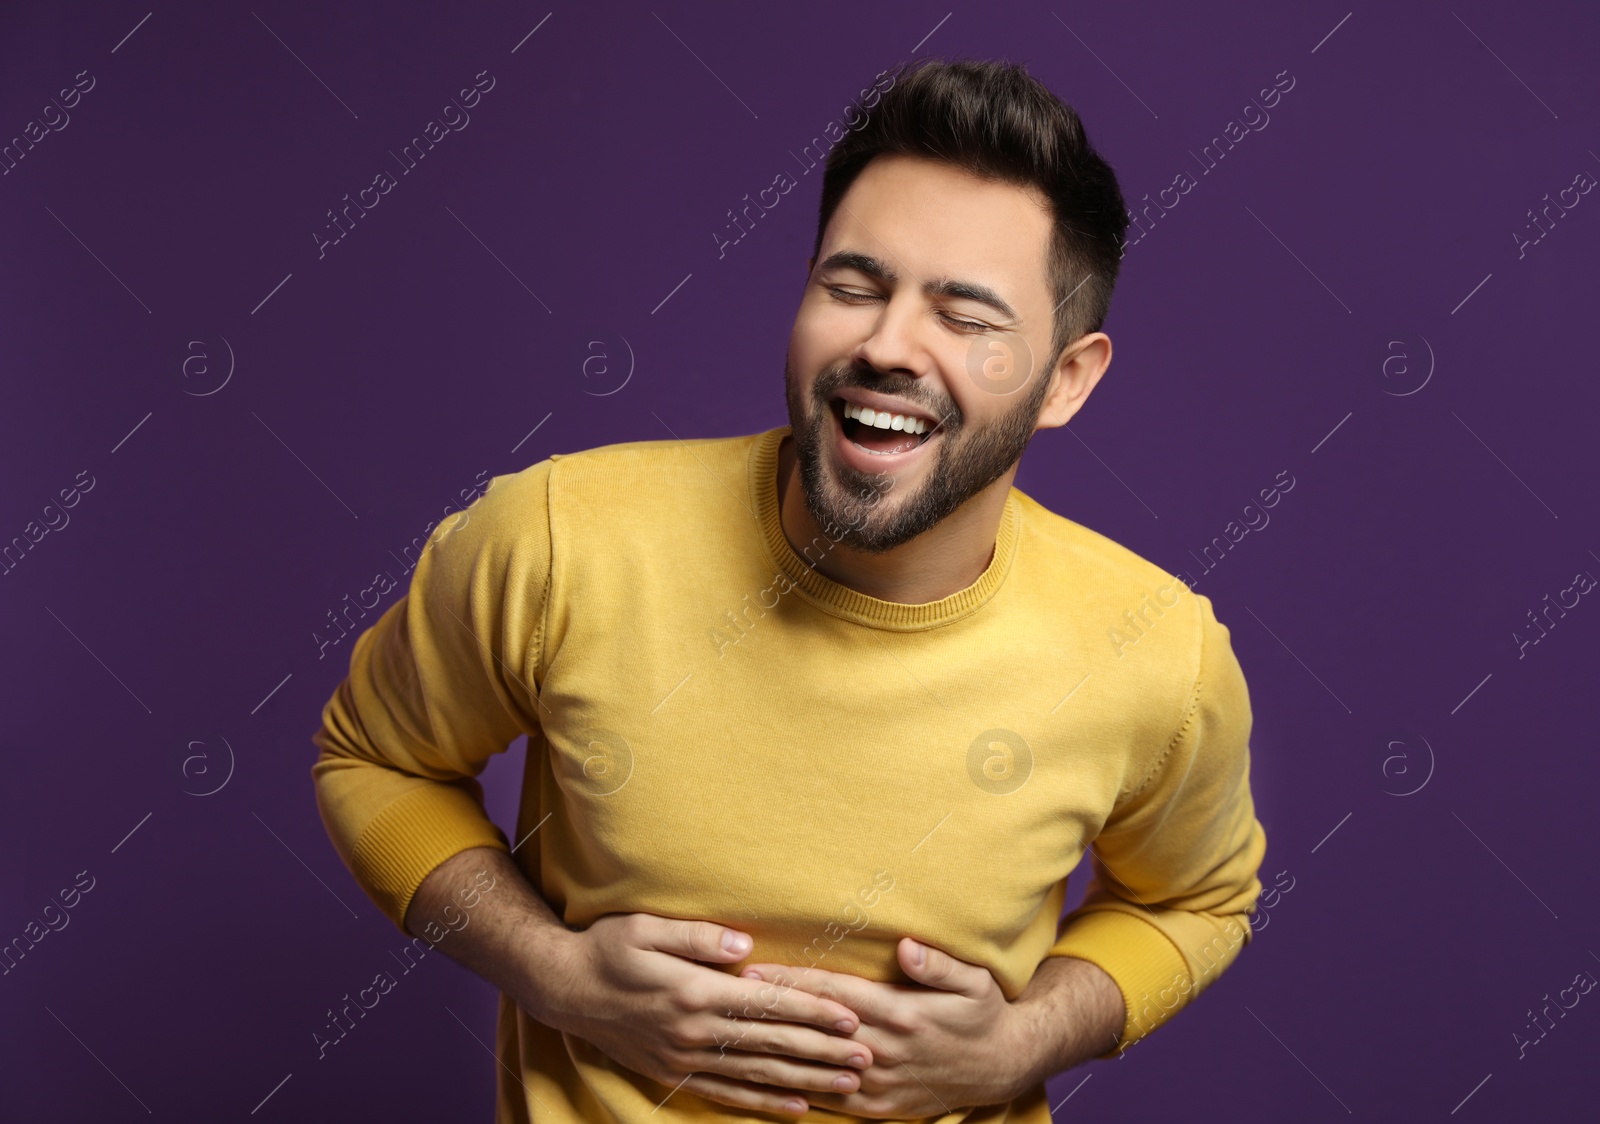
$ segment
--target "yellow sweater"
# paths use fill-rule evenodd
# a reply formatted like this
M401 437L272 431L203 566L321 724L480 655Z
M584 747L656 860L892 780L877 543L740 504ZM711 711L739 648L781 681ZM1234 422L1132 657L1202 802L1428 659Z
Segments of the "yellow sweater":
M349 675L323 709L312 776L323 824L359 885L397 926L423 877L468 846L511 847L484 812L477 774L522 733L529 737L514 857L557 915L577 929L608 913L637 911L718 922L753 934L752 962L777 962L904 982L895 944L907 935L991 970L1008 999L1020 994L1045 956L1069 955L1095 962L1119 984L1128 1010L1123 1050L1212 984L1247 942L1266 841L1249 790L1250 705L1242 672L1208 600L1131 551L1011 490L990 566L972 586L933 603L903 604L875 599L824 577L792 549L780 526L776 476L782 428L736 438L625 443L557 456L505 476L428 541L408 589L352 646ZM500 997L498 1122L760 1120L621 1068L588 1043L542 1025ZM1044 1085L1013 1102L936 1117L943 1124L1049 1124ZM1089 848L1094 878L1084 903L1059 924L1069 874ZM833 545L823 536L803 550L815 562ZM859 1121L815 1107L807 1120Z

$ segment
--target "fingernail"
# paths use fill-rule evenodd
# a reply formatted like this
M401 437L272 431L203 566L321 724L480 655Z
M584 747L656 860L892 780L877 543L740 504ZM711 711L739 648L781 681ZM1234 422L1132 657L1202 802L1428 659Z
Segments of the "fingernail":
M738 934L730 930L724 930L721 941L722 948L727 951L743 953L749 950L749 939L742 934Z
M753 970L747 970L742 973L743 978L757 979L760 980L764 978L760 972L752 969Z
M911 957L914 964L918 966L924 966L926 959L926 950L924 946L919 943L914 942Z
M842 1091L847 1091L851 1089L854 1083L854 1079L846 1075L840 1075L832 1082L834 1089Z
M806 1103L795 1098L784 1102L784 1110L795 1113L805 1113L807 1109Z
M868 1061L864 1055L854 1054L849 1057L848 1064L863 1069L867 1067Z
M849 1033L855 1031L855 1024L853 1020L843 1019L836 1022L836 1028L843 1032Z

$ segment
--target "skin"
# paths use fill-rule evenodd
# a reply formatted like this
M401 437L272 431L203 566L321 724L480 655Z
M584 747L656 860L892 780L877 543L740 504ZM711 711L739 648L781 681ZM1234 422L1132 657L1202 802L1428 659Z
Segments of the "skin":
M870 1118L915 1118L959 1107L1008 1101L1045 1079L1109 1049L1127 1014L1120 991L1105 971L1084 960L1047 957L1019 997L1007 1004L989 972L929 948L919 964L914 940L901 940L898 959L913 985L885 984L837 973L767 964L746 965L753 976L731 974L753 947L750 936L711 922L634 913L605 915L582 931L566 928L506 850L476 846L454 855L429 873L406 906L405 927L495 986L537 1021L590 1043L616 1062L659 1083L664 1091L684 1091L733 1108L799 1116L815 1105Z
M491 983L537 1021L586 1041L623 1066L658 1081L666 1091L679 1089L742 1108L781 1113L794 1091L827 1092L841 1075L858 1085L860 1068L873 1062L872 1049L843 1037L861 1027L853 1011L839 1002L794 988L779 996L773 986L731 973L753 948L750 936L707 921L667 918L644 913L607 914L580 931L564 925L510 855L497 847L470 847L428 873L403 915L407 931L435 943L447 955ZM726 1049L758 1011L766 1014L760 1037ZM480 894L462 926L460 896L492 881L494 890Z
M1073 340L1047 369L1031 357L1049 357L1055 304L1044 271L1051 219L1041 196L918 157L873 159L846 193L808 270L784 365L792 435L781 444L777 482L783 531L798 552L828 527L849 529L816 567L835 581L882 600L913 604L939 600L972 585L989 565L1019 458L1035 431L1064 425L1081 407L1111 361L1111 339L1098 331ZM509 855L492 848L471 848L440 865L422 882L405 914L406 930L420 936L481 869L498 880L439 948L498 987L541 1023L585 1039L614 1060L671 1088L746 1110L802 1115L811 1105L877 1118L913 1117L1009 1100L1046 1078L1106 1050L1125 1023L1124 1000L1112 978L1089 961L1047 957L1021 996L1008 1002L990 972L905 937L897 949L909 986L780 964L746 964L752 938L711 922L634 913L606 915L579 932L562 924ZM853 466L840 449L830 398L849 388L875 391L911 402L942 425L921 451L893 469ZM932 277L985 285L1010 306L1009 316L969 296L926 292ZM855 265L828 264L839 251L876 259L879 275ZM1027 378L990 379L986 359Z
M789 343L784 379L792 433L780 446L779 484L783 529L797 552L832 523L852 528L817 568L826 576L882 600L922 604L958 592L978 580L992 558L1003 508L1025 445L1035 431L1064 425L1081 407L1111 362L1110 336L1095 331L1070 342L1050 369L1030 372L1026 384L1010 394L996 394L973 375L972 352L994 345L1026 364L1030 356L1049 357L1055 303L1045 275L1050 216L1041 198L1018 186L983 181L950 166L912 156L875 158L857 177L830 221L817 257L813 258ZM850 467L837 454L825 399L841 386L860 386L912 401L944 423L912 463L889 473L888 487ZM926 296L923 283L932 277L953 277L992 288L1018 314L1011 318L971 298ZM891 285L856 268L816 268L840 251L872 256L901 278ZM998 467L994 479L964 493L944 494L942 475L976 466ZM1033 425L1022 415L1030 398L1039 400ZM821 431L811 451L803 437L814 428ZM882 494L869 502L859 498L869 485ZM818 486L809 496L803 480L809 475ZM930 524L953 500L958 506Z
M847 191L812 259L786 357L785 384L792 433L779 447L779 485L782 528L797 553L827 527L848 532L816 565L826 577L883 600L916 604L942 599L975 583L992 560L1000 519L1022 455L1034 432L1063 425L1080 409L1111 363L1111 338L1097 331L1072 340L1048 369L1029 370L1020 386L1006 379L999 394L973 355L1002 355L1027 367L1032 357L1049 357L1055 305L1045 268L1052 218L1041 196L1019 186L985 181L937 161L898 155L873 159ZM898 957L914 989L794 965L752 964L746 974L842 1001L861 1016L864 1026L853 1037L877 1046L879 1057L852 1094L810 1094L810 1104L865 1116L925 1115L974 1104L998 1103L1105 1047L1103 1037L1073 1060L1070 1045L1041 1066L1038 1044L1056 1039L1022 1003L1007 1003L991 973L907 938L900 942ZM830 398L843 387L863 387L906 400L941 421L941 429L908 465L871 478L839 456ZM1123 1003L1110 976L1086 962L1050 965L1046 976L1075 993L1104 1037L1121 1028ZM986 286L1009 304L1012 315L970 297L927 293L929 278L954 278ZM883 268L829 262L840 252L871 257Z
M877 1059L860 1076L859 1088L847 1093L810 1094L793 1102L797 1112L802 1104L865 1117L899 1119L936 1115L960 1109L1011 1101L1035 1085L1106 1050L1124 1026L1125 1004L1115 982L1095 964L1067 957L1047 957L1020 998L1007 1002L991 972L905 937L897 948L899 963L913 984L887 984L841 973L771 964L750 965L741 975L777 983L780 997L793 989L846 1003L861 1016L861 1028L848 1037L873 1046Z

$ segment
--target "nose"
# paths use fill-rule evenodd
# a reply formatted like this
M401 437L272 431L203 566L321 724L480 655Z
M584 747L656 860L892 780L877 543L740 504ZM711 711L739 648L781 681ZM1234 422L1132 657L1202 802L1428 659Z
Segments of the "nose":
M852 353L853 358L881 373L901 372L918 377L924 376L931 367L932 359L923 333L930 329L913 295L907 289L893 296L883 305L870 334L858 344Z

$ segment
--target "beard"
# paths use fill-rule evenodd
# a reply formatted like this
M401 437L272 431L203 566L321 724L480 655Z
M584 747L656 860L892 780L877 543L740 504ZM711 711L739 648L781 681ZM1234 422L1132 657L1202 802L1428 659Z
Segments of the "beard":
M812 387L809 401L803 400L798 380L786 354L785 369L786 401L805 503L814 521L831 538L843 528L842 543L864 553L881 554L908 542L942 521L1017 464L1033 435L1049 380L1041 376L1029 394L1004 415L980 429L970 429L953 400L930 398L920 379L882 376L868 366L848 361L822 369ZM938 443L921 485L894 503L882 502L894 484L888 473L865 473L839 462L824 468L825 444L831 440L831 399L842 386L869 389L917 403L942 422L942 435L927 439Z

